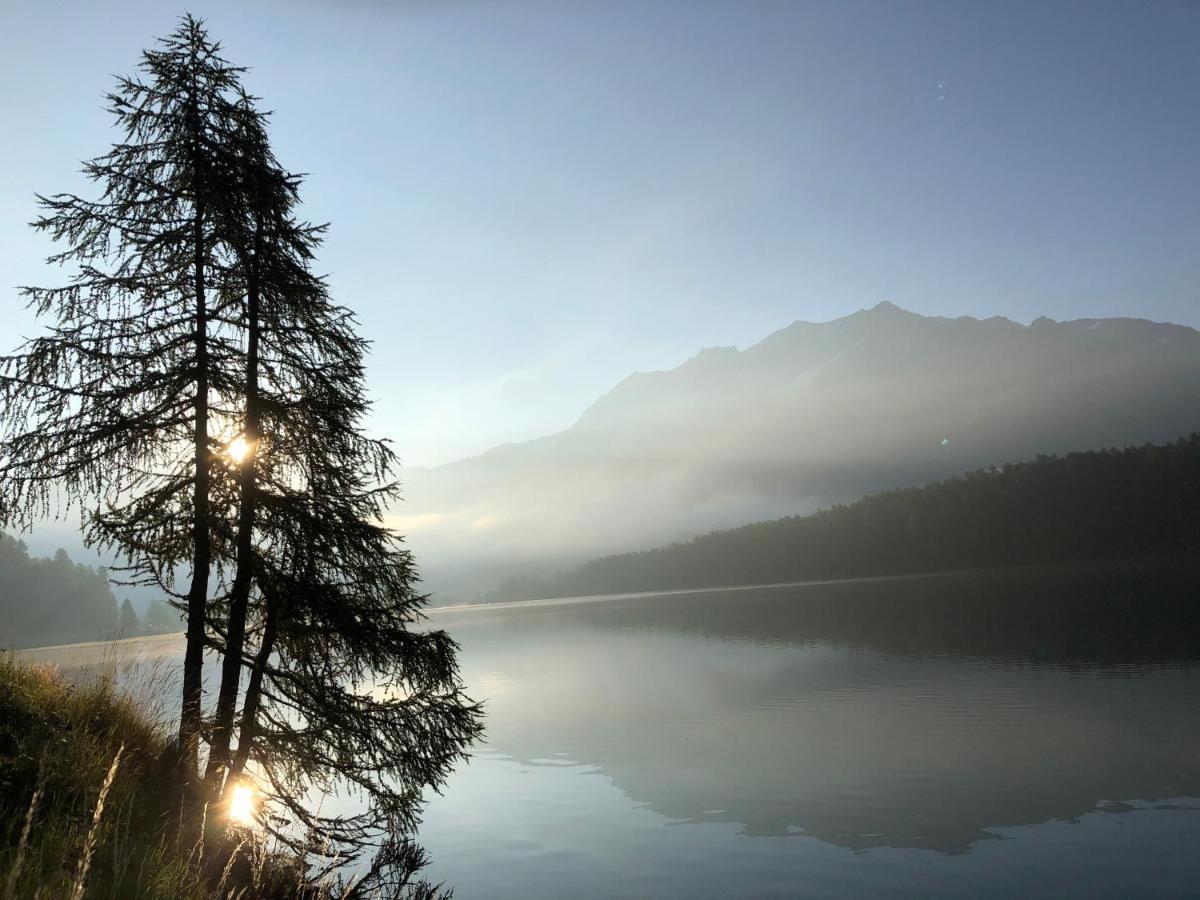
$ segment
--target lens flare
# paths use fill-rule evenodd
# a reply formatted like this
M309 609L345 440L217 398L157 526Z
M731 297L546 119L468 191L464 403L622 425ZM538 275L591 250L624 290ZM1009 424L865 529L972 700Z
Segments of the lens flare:
M254 792L250 786L243 784L238 784L233 787L229 809L229 817L235 824L247 826L254 824L255 801Z
M249 456L253 448L253 444L245 439L245 437L239 435L227 445L225 452L228 457L236 463L240 464Z

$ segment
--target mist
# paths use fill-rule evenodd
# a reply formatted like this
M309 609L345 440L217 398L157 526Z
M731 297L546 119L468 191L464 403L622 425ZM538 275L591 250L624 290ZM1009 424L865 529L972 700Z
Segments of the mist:
M405 534L420 560L427 588L442 602L472 601L513 574L545 574L595 556L641 549L759 520L806 513L883 489L902 487L1046 454L1169 441L1200 428L1200 333L1190 327L1134 319L1036 320L1026 326L1006 319L924 317L885 303L826 323L795 322L747 348L706 348L674 370L632 374L586 409L571 428L525 443L507 444L450 465L404 472L406 502L393 510L392 523Z

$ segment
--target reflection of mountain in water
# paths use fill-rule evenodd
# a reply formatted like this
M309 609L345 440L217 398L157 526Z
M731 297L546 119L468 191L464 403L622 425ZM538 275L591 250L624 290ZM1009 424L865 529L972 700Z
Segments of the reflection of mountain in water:
M1196 658L1197 572L1093 568L1088 570L1021 571L776 589L756 589L447 614L445 623L464 644L468 678L489 701L489 743L523 761L563 754L596 767L636 800L673 819L741 823L747 835L778 835L799 831L848 848L895 846L963 852L994 828L1076 817L1108 801L1200 795L1200 701Z

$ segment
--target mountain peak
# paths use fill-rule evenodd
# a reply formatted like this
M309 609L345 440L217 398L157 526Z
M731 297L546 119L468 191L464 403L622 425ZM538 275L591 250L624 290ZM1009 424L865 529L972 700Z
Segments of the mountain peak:
M918 316L920 315L908 310L884 299L868 310L863 311L878 315L893 315Z

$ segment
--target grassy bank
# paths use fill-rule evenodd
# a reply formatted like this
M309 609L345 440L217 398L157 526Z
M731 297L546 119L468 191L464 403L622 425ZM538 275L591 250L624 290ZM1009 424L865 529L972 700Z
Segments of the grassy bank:
M24 663L0 655L0 898L146 898L315 897L326 893L306 884L296 858L267 854L256 839L244 844L245 833L207 816L203 839L180 840L179 794L174 785L172 745L167 730L154 720L145 703L114 690L106 678L71 684L54 667Z

